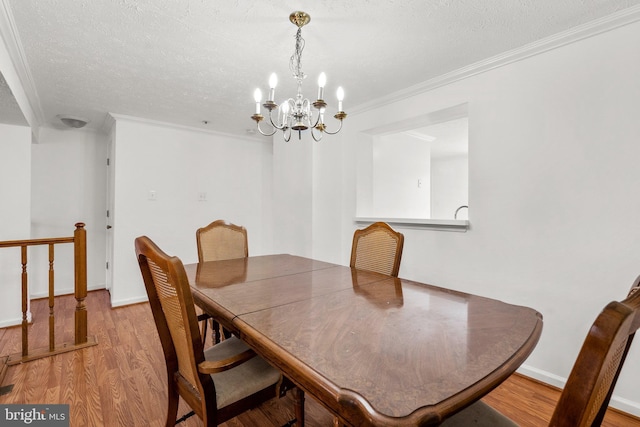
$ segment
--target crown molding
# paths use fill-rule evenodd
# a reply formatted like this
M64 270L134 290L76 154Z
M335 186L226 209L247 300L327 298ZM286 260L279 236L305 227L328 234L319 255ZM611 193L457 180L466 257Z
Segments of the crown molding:
M605 32L636 22L640 20L640 4L570 29L489 58L406 88L366 103L351 108L351 114L361 113L377 108L381 105L385 105L406 99L467 78L544 53Z
M237 140L241 140L253 142L261 142L265 141L264 138L254 136L254 137L245 136L212 130L166 122L114 113L108 113L108 118L104 120L103 131L107 131L119 121L126 121L144 124L194 132L204 133L226 138L232 138Z
M411 131L405 131L403 132L404 134L416 139L426 142L432 142L436 140L436 137L431 136L423 133L418 132L414 130L409 130Z
M108 135L111 132L116 121L114 115L109 113L107 113L104 118L102 123L100 127L99 125L99 130L103 133Z
M41 126L45 123L44 117L45 117L36 88L26 57L17 29L13 15L8 0L0 0L0 34L3 39L11 61L19 79L35 121L37 123L31 123L32 129Z

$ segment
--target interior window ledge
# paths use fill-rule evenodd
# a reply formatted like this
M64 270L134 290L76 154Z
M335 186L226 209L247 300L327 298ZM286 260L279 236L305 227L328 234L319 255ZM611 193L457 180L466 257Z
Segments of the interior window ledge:
M470 225L469 220L437 219L407 218L396 218L374 217L355 217L355 222L361 224L368 224L376 222L385 222L391 225L402 226L406 226L414 228L420 228L451 231L467 231Z

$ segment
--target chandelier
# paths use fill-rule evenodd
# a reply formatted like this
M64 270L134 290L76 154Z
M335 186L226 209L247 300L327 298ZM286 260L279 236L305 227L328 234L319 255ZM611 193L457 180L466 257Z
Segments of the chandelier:
M315 141L321 140L324 133L332 135L336 134L341 130L343 119L347 117L342 105L344 94L342 87L337 88L338 111L333 117L339 121L339 128L332 132L327 129L324 120L324 116L327 105L323 99L326 76L324 72L319 75L318 82L318 99L312 103L302 95L302 81L307 77L302 70L301 57L305 42L301 35L302 27L310 22L310 15L304 12L297 11L292 13L289 18L292 23L297 26L295 51L291 57L289 66L293 76L297 81L297 93L295 98L290 98L278 105L274 102L275 90L278 80L276 74L272 73L269 80L269 97L262 106L267 110L269 119L272 129L266 132L261 129L260 122L265 119L261 112L262 92L257 88L254 93L254 97L256 105L256 112L250 117L256 122L258 131L265 136L272 136L279 130L283 132L284 141L289 141L293 131L297 131L300 140L302 132L310 129L311 135ZM312 111L311 106L317 111Z

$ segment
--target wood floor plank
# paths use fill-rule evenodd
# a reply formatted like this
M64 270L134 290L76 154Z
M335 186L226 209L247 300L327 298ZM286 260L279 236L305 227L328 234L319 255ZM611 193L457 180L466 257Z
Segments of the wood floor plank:
M86 360L84 375L87 386L86 388L85 403L87 411L87 417L89 421L88 425L104 425L100 399L99 388L94 385L98 384L98 376L97 372L99 368L96 359L98 356L99 352L85 352Z
M116 405L116 401L121 400L120 395L121 391L120 387L120 381L118 381L115 372L112 370L106 370L103 374L99 375L100 381L99 379L98 387L100 398L100 406L102 410L104 425L107 426L117 426Z
M71 425L102 427L143 425L160 427L165 425L167 383L163 355L149 306L145 303L111 309L108 291L91 291L86 299L89 321L89 334L97 337L98 345L9 367L2 386L13 384L13 390L0 397L0 403L65 403L70 405ZM483 399L523 427L538 427L547 425L559 396L559 390L518 375L514 375ZM293 418L293 399L289 394L283 398L275 399L224 423L221 427L280 427ZM73 339L73 315L75 300L72 296L56 297L56 309L66 308L71 314L56 314L56 342ZM33 300L32 310L43 325L36 322L29 326L32 338L45 339L44 343L29 343L35 347L47 345L48 304L46 300ZM332 426L333 417L319 403L307 395L305 403L306 427ZM0 355L20 352L20 327L0 329ZM604 427L640 427L640 420L610 409L605 419ZM194 415L179 426L184 427L202 427L202 422ZM179 417L191 410L181 399L178 411ZM70 327L58 323L64 321L71 323ZM209 345L212 338L206 337Z

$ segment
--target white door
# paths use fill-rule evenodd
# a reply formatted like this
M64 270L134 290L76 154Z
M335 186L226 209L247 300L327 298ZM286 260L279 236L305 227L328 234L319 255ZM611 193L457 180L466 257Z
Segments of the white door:
M105 266L106 270L105 281L106 289L110 291L112 289L113 273L113 230L113 222L114 214L113 210L114 200L114 185L113 160L115 157L114 143L115 135L115 129L111 134L109 143L108 156L106 163L107 172L106 175L107 179L106 204L107 207L105 224L106 228L106 261Z

